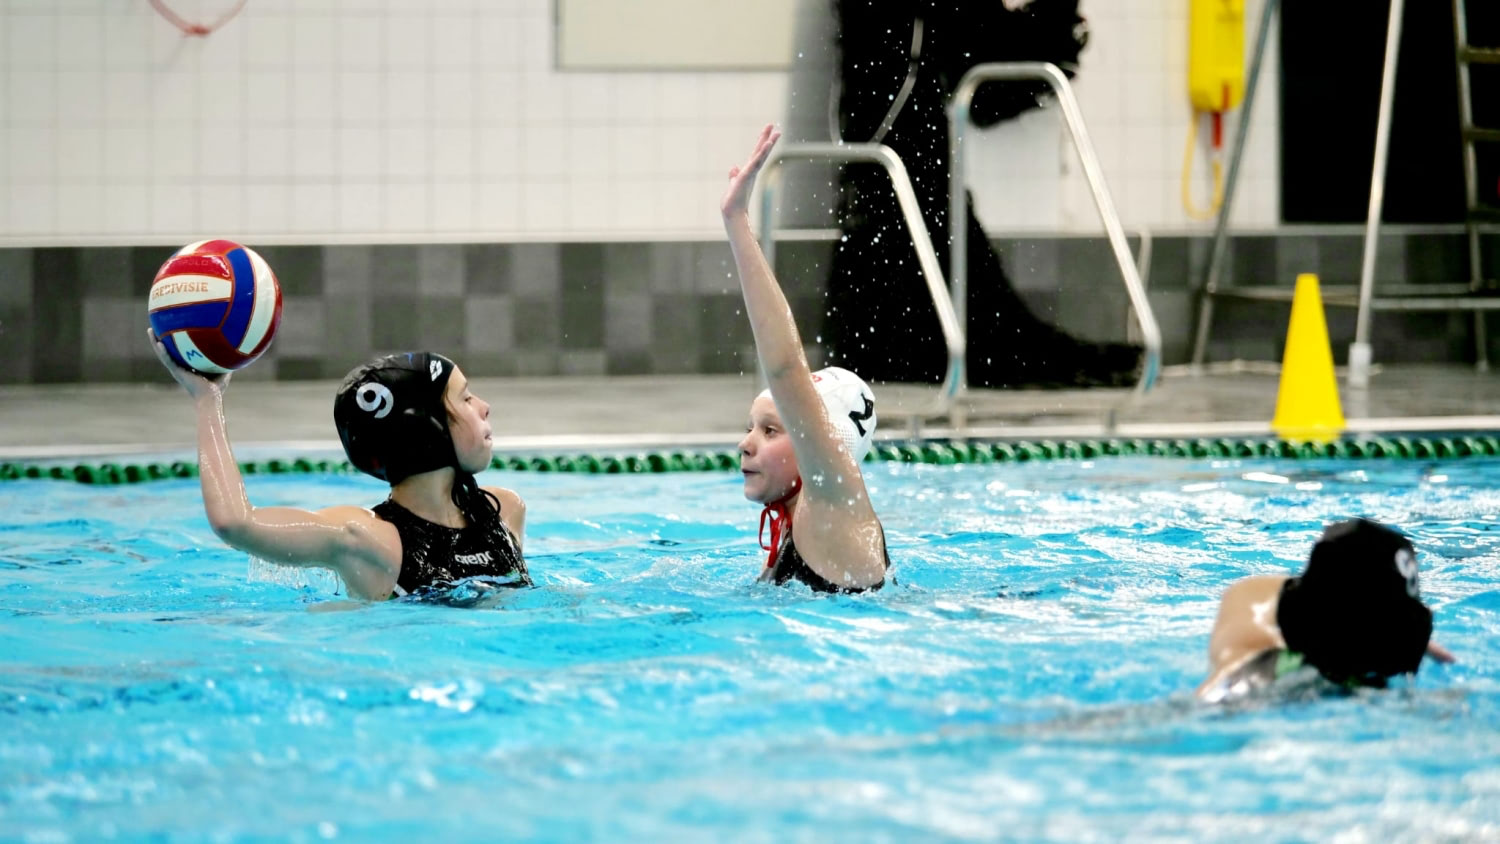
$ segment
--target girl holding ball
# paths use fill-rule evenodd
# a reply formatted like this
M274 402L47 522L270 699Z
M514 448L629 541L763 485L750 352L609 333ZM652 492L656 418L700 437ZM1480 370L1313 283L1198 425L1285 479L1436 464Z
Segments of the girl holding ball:
M314 511L287 507L257 507L250 502L228 438L223 401L232 371L251 362L269 343L281 310L274 277L255 253L228 241L207 241L182 250L165 264L153 284L149 337L158 358L193 401L197 425L199 475L206 514L214 533L230 546L279 566L328 568L341 578L350 596L374 601L441 589L470 578L495 587L531 586L522 551L526 505L511 489L479 486L474 475L489 466L492 450L490 405L471 391L466 377L453 361L435 352L411 352L379 357L351 370L335 396L334 420L349 461L360 470L390 484L389 498L374 507L336 506ZM239 322L268 331L247 339L221 336L242 304L245 312Z

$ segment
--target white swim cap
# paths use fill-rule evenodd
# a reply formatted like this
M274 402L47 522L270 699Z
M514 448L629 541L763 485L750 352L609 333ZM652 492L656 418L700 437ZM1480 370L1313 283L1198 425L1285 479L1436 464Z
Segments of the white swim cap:
M877 423L873 394L866 382L849 370L830 366L811 374L815 387L823 401L837 433L856 462L862 461L871 448ZM771 394L768 388L760 393L761 397L771 398Z

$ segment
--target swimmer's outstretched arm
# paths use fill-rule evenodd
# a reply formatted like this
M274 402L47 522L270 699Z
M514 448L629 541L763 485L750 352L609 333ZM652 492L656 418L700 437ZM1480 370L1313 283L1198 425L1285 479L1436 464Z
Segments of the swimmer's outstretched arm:
M158 357L194 401L197 423L200 482L206 514L216 535L232 547L274 563L291 566L323 566L341 575L353 595L382 599L390 594L400 563L399 538L393 548L385 533L395 531L364 508L348 506L312 511L283 507L254 507L248 499L240 471L229 444L223 410L223 397L229 375L211 379L176 365L155 335L147 332Z
M855 585L871 585L884 579L883 553L872 553L883 548L878 522L867 496L860 468L839 438L818 395L795 322L783 292L752 231L747 208L756 178L781 134L767 124L745 165L730 169L728 187L720 205L735 262L759 360L783 425L791 435L808 505L822 511L821 523L832 523L835 530L845 534L844 542L856 542L871 549L869 570L858 573Z
M846 450L826 416L826 408L815 388L799 334L787 300L752 231L748 211L749 199L756 179L780 134L769 124L761 132L755 148L744 166L730 169L729 186L720 206L735 262L759 360L783 423L794 436L794 448L807 492L813 490L816 477L825 479L816 486L838 488L838 497L849 498L855 492L862 501L864 490L857 464Z

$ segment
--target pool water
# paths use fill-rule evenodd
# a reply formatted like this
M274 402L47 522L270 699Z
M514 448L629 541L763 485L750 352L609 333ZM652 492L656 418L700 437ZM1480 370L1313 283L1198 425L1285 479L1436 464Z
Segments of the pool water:
M870 596L830 597L752 583L763 558L736 475L725 473L597 476L493 472L483 481L516 487L529 501L526 553L538 585L477 610L397 602L353 607L322 591L251 578L248 558L223 547L206 527L195 481L102 488L39 480L0 485L0 837L24 840L326 838L413 840L635 840L1314 839L1384 840L1500 837L1500 461L1187 461L1115 459L980 466L869 465L866 477L887 530L896 584ZM1301 693L1228 709L1194 705L1189 693L1205 674L1207 636L1222 587L1245 574L1296 571L1324 523L1359 514L1395 524L1415 538L1438 639L1460 656L1453 666L1428 665L1407 688L1342 696ZM384 487L363 477L256 477L247 481L254 502L314 507L379 501Z

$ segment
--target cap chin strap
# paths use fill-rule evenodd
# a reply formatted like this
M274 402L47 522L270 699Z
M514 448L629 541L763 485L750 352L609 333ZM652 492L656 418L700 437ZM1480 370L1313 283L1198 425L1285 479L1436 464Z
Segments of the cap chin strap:
M761 548L769 552L765 567L766 571L774 568L783 537L790 535L791 515L786 503L798 494L803 486L800 475L795 478L791 487L787 493L764 507L761 514L759 538ZM765 532L769 521L771 535L769 545L765 539Z

